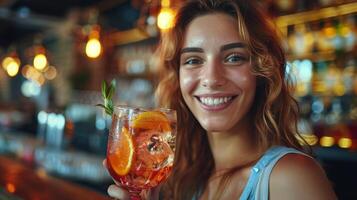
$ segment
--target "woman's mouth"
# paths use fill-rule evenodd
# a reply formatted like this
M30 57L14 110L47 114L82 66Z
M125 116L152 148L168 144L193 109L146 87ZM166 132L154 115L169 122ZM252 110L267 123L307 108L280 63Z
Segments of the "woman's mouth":
M210 111L217 111L222 110L229 106L235 97L237 97L237 96L211 97L202 97L196 96L196 97L204 109Z

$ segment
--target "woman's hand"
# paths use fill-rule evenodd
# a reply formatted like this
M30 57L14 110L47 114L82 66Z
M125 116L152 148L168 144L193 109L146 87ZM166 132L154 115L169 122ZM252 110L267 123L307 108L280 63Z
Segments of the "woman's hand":
M130 200L129 192L125 189L122 187L120 187L120 184L113 179L113 181L116 183L109 186L107 191L109 196L110 196L116 199L125 200ZM159 199L159 187L156 187L151 190L147 191L142 191L141 193L142 199L155 200ZM107 167L107 163L105 158L103 161L103 165L106 169Z
M116 199L125 200L130 200L130 199L128 191L118 185L121 185L118 183L113 179L113 182L114 180L115 184L110 185L107 190L109 196L110 196ZM105 158L103 161L103 165L106 169L107 167L107 163Z
M130 200L129 194L128 191L115 184L113 184L109 186L107 191L109 196L110 196L116 199L125 200Z

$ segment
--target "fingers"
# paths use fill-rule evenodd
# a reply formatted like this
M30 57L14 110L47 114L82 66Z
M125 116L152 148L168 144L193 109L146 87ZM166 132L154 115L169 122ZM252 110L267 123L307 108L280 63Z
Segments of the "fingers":
M107 168L107 160L105 158L102 163L105 168Z
M110 185L108 188L107 193L108 191L109 196L110 196L117 199L124 200L129 200L130 198L128 192L116 185Z

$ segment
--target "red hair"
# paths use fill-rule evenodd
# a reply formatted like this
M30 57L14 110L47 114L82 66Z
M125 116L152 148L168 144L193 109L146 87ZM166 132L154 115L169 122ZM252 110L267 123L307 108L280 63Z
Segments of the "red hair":
M180 92L179 83L180 51L187 26L196 17L212 13L222 13L232 16L237 20L240 37L248 44L253 63L253 73L257 78L256 96L251 111L254 121L252 127L256 138L262 149L266 149L273 145L282 145L302 150L302 147L297 138L298 104L291 94L291 88L285 73L286 62L284 53L276 29L261 10L258 5L249 0L196 0L186 2L178 11L174 28L163 34L158 51L159 55L159 65L162 70L161 79L156 92L159 105L177 110L178 123L174 169L170 178L164 188L170 193L170 198L177 199L191 199L198 191L202 191L206 185L214 167L214 161L205 132L186 105ZM233 173L238 167L226 174L226 177Z

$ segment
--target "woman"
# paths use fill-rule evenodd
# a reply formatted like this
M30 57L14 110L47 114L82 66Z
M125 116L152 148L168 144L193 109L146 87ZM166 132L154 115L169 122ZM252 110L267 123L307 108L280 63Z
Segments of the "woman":
M298 117L297 104L291 95L285 72L285 57L274 28L267 18L251 0L197 0L189 1L179 9L174 28L163 36L160 47L160 65L166 70L157 90L157 95L161 106L168 106L178 111L178 122L177 147L174 168L170 179L162 186L160 191L162 199L270 199L275 200L286 199L337 199L321 167L309 156L303 153L303 147L299 144L296 126ZM109 195L122 199L128 198L125 191L114 185L108 188Z

